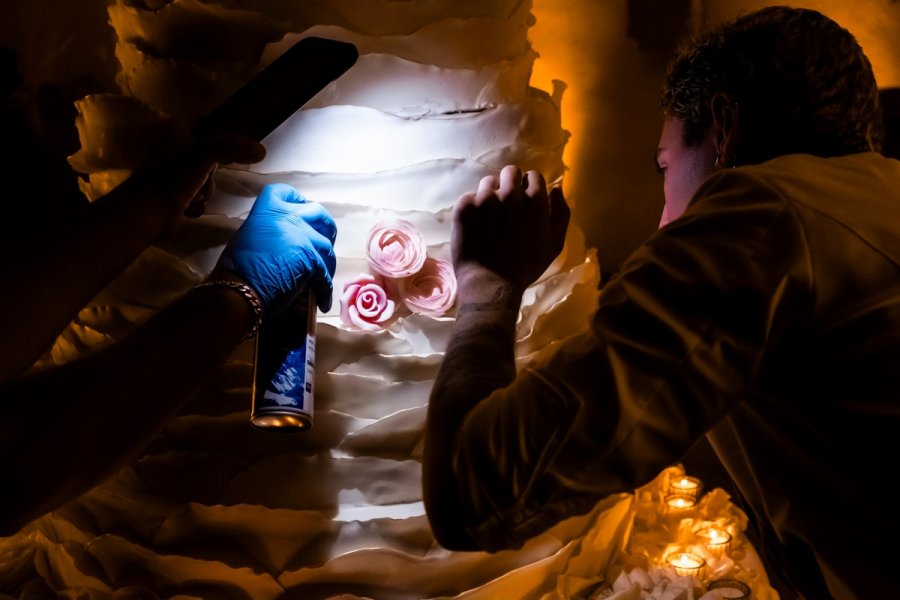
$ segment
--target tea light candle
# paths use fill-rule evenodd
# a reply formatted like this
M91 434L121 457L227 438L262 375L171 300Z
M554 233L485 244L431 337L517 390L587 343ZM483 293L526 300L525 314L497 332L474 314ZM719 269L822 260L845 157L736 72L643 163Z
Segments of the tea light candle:
M698 478L690 476L684 475L685 476L675 477L670 480L668 486L668 493L670 494L689 495L694 497L698 497L702 488L702 482Z
M696 499L694 496L686 494L670 494L665 497L666 512L671 515L680 516L686 516L696 505Z
M725 599L744 600L750 598L750 587L741 581L733 580L719 580L711 582L708 586L709 591L715 589L718 593L720 597Z
M719 557L724 556L729 549L732 538L731 534L723 529L712 527L707 527L696 532L697 536L702 539L705 546L712 556Z
M702 557L691 553L684 552L680 552L669 555L665 561L674 569L677 575L684 576L690 576L699 577L702 570L706 563Z

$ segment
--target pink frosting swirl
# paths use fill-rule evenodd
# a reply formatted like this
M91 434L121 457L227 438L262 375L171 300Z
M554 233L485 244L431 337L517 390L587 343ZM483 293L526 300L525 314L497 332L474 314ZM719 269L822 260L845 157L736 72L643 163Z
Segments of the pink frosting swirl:
M387 277L396 278L408 277L421 269L426 259L426 246L423 236L413 224L403 219L389 222L380 222L373 226L369 234L367 255L370 267L376 272Z
M446 313L455 303L457 291L457 283L452 265L447 261L428 257L419 271L413 275L403 279L398 282L400 296L407 307L414 312L430 316L440 316Z
M380 279L368 274L361 274L355 279L345 283L340 300L340 314L342 322L357 329L372 331L381 329L394 314L396 306L395 301L388 297L384 284Z

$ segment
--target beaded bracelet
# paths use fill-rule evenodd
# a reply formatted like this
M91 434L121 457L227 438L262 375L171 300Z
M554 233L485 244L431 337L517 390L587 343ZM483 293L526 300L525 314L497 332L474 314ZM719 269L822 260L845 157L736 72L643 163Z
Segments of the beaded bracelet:
M222 287L235 290L243 296L252 310L254 317L254 323L243 339L247 340L252 338L257 334L262 322L263 313L261 300L255 291L248 284L227 280L213 280L203 282L193 286L192 291L209 287Z

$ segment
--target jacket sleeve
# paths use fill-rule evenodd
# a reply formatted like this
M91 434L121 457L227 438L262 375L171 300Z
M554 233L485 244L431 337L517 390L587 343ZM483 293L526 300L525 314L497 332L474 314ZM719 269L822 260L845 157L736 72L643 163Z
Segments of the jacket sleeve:
M569 339L544 363L522 369L513 383L482 401L467 416L455 443L454 463L468 534L487 551L521 546L526 540L567 517L586 512L601 498L643 485L676 460L745 397L767 348L784 326L804 310L810 291L810 266L802 227L789 203L757 177L740 169L717 173L702 186L685 215L654 234L605 287L589 331Z

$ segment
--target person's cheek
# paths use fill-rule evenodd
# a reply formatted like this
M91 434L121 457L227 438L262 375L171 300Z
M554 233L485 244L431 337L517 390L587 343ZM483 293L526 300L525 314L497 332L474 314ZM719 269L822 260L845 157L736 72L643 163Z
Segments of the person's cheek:
M678 218L684 212L686 204L684 181L675 176L675 173L668 173L664 182L664 194L665 202L659 226L662 227Z
M669 223L671 219L669 215L669 206L666 202L663 207L661 216L658 228L662 228Z

